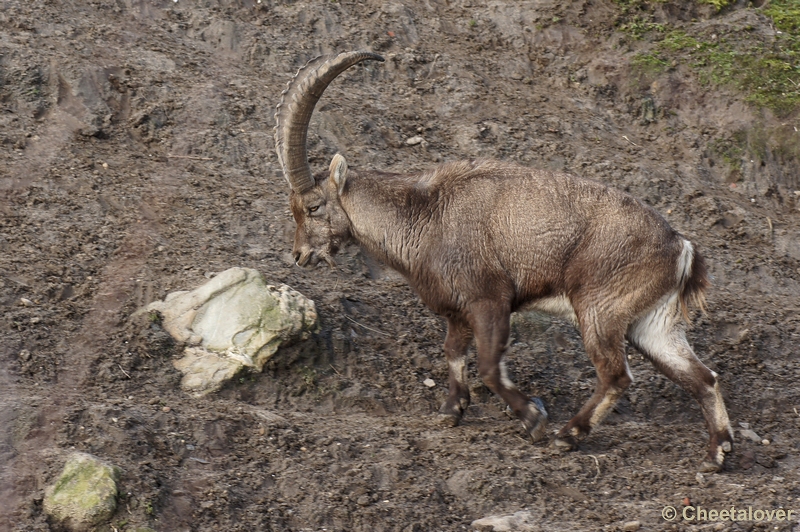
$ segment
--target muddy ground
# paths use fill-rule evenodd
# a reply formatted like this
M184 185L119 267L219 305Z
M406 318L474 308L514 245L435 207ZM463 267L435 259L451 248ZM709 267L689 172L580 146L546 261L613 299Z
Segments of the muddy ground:
M678 61L668 71L649 75L631 67L632 56L646 44L618 31L621 6L606 0L473 3L469 0L328 1L170 0L6 0L0 11L0 530L58 530L41 511L43 494L74 449L91 453L122 467L120 506L112 522L97 530L297 530L400 531L467 530L476 518L527 511L531 530L620 530L633 520L647 530L798 530L795 522L694 524L662 519L664 506L746 507L800 511L800 373L795 359L800 332L800 187L797 160L770 145L734 166L711 147L750 127L797 136L798 114L778 117L749 105L737 91L703 83ZM318 53L367 48L385 54L387 62L354 67L331 86L318 106L309 136L312 168L323 169L336 151L345 153L351 166L404 171L459 158L491 157L582 174L630 191L655 207L705 253L714 278L706 316L696 315L690 337L702 359L719 374L738 441L722 474L697 476L707 437L698 406L629 348L635 382L609 419L574 453L558 454L545 444L533 444L473 374L473 405L459 428L438 427L433 415L446 394L446 366L441 351L445 323L423 306L402 279L349 248L335 269L300 270L292 265L288 191L272 148L273 109L291 73ZM234 266L255 267L275 283L286 283L316 301L322 322L319 336L278 353L263 374L245 375L215 395L194 400L181 391L172 361L181 351L155 324L129 319L134 310L170 291L195 287L215 273ZM508 368L522 390L545 399L556 431L593 391L594 372L571 325L534 314L517 320ZM678 7L658 3L645 9L654 20L709 33L748 31L769 39L775 30L758 9L738 6L716 14L711 6ZM740 423L747 423L768 445L739 437Z

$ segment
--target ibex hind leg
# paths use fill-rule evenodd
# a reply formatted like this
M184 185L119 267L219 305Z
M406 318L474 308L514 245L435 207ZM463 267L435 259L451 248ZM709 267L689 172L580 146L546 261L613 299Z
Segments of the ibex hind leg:
M722 470L726 453L732 451L733 437L726 409L715 374L698 359L687 340L677 306L677 297L673 297L663 305L632 324L628 332L628 340L665 375L684 389L699 403L710 435L708 452L700 468L704 473Z
M597 384L593 394L580 410L557 434L553 443L558 449L575 450L579 441L587 436L607 415L630 384L632 380L623 349L624 334L613 327L603 330L598 329L598 321L594 319L585 319L580 322L588 325L581 326L583 341L587 354L594 365L597 373Z
M453 319L449 319L447 334L444 345L444 350L449 368L449 392L448 397L439 410L439 421L443 424L449 426L457 426L470 403L470 396L468 384L467 363L467 351L473 336L472 331L466 323Z

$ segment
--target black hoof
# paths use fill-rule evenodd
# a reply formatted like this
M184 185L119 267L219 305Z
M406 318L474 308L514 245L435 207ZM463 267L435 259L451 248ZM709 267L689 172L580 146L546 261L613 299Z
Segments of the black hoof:
M521 419L523 426L528 433L534 443L540 441L546 437L546 432L548 419L548 415L543 403L539 398L534 397L529 399L527 411L522 414Z
M444 413L437 413L437 422L442 425L448 427L455 427L460 424L461 416L459 415Z
M723 469L726 456L729 453L734 449L730 440L723 440L713 451L709 452L709 455L705 458L700 467L700 472L707 473L718 472Z
M703 473L713 473L720 472L723 467L723 463L717 463L706 458L702 463L699 470Z
M439 423L445 426L454 427L459 425L465 411L469 404L469 399L463 399L458 403L451 405L446 402L439 409L437 417Z
M558 436L553 440L552 445L556 450L566 452L573 451L577 450L578 446L578 442L576 438L572 436Z

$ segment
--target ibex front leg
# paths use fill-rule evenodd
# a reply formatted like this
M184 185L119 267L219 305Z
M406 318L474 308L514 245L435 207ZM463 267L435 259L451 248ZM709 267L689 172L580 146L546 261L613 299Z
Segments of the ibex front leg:
M515 385L508 377L502 359L508 347L510 327L510 309L508 304L492 301L482 301L469 307L470 322L476 338L478 358L478 370L482 379L490 390L504 399L514 413L522 422L533 441L538 441L544 438L547 424L547 414L540 400L530 399L519 391Z
M444 351L449 367L449 396L439 411L439 418L442 423L449 426L457 426L470 403L470 394L468 385L467 362L466 357L468 348L473 336L472 332L467 323L453 318L448 318L448 325L447 334L444 345Z

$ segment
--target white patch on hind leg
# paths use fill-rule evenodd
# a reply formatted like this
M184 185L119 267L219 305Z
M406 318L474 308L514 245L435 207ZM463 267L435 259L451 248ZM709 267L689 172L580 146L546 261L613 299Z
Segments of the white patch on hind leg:
M628 331L628 337L634 345L640 348L651 358L671 368L677 373L685 373L691 370L692 351L681 329L676 328L676 323L678 319L678 292L676 291L660 301L654 308L631 325Z
M717 448L716 459L716 463L718 464L722 464L724 463L725 453L722 447L721 446Z
M595 408L589 421L589 425L593 428L603 420L610 410L617 402L623 391L616 388L610 387L599 404Z
M730 423L727 412L721 392L719 388L719 383L715 382L713 389L714 393L714 418L717 425L716 430L726 429L729 434L732 434L732 430L730 426ZM716 373L714 373L715 379L716 377Z

